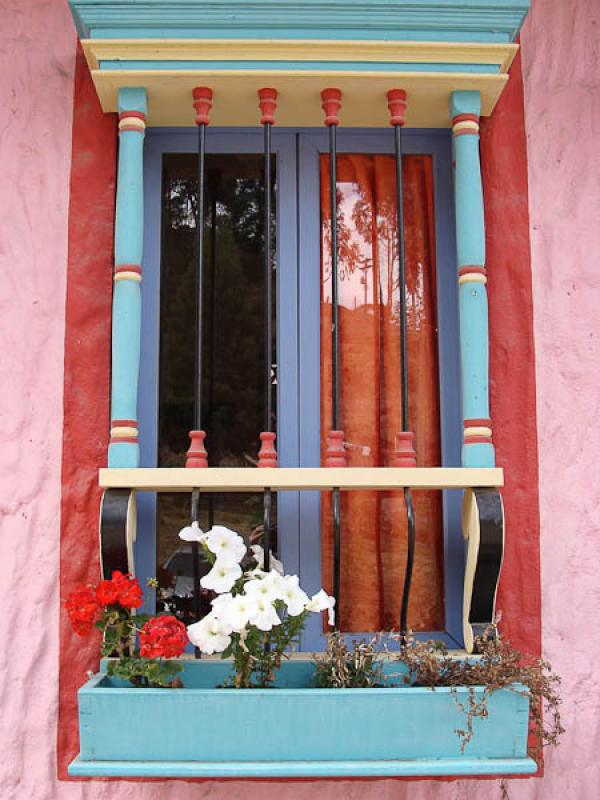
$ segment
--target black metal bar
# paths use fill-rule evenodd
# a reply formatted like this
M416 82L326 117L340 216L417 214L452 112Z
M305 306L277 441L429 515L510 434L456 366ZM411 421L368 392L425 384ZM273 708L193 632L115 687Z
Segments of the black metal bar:
M337 171L336 167L337 155L337 125L331 124L329 128L330 172L331 233L331 258L332 280L332 426L333 430L339 430L339 321L338 298L338 255L337 232Z
M402 125L394 125L395 141L396 167L398 247L399 269L400 316L401 346L401 371L402 413L402 432L409 431L408 396L408 374L407 335L406 284L406 276L404 230L403 183L402 156Z
M264 553L263 568L265 572L270 571L270 538L272 503L272 493L270 489L264 489L263 510L264 533L263 537Z
M264 276L265 332L264 346L265 358L264 384L265 398L265 410L264 429L267 433L272 431L272 378L271 374L272 366L272 273L271 232L271 124L267 122L264 125L264 226Z
M271 122L264 122L264 129L264 256L264 305L265 309L264 370L265 412L264 432L272 432L272 332L272 287L271 222ZM267 573L270 569L271 531L271 518L272 498L270 489L264 489L264 524L263 539L264 557L263 568Z
M332 307L332 327L331 331L332 357L332 430L338 430L340 423L339 400L339 332L338 285L338 249L337 226L337 125L332 123L329 127L330 196L331 230ZM339 488L333 488L333 499L334 576L333 591L336 603L335 629L339 630L340 620L341 588L341 501Z
M406 297L406 267L404 233L403 176L402 163L402 124L394 124L396 169L397 213L399 276L400 310L402 419L402 432L409 432L409 414L407 320ZM408 630L408 611L415 553L415 521L414 510L410 488L405 487L404 494L407 516L407 555L400 616L400 629L402 639L405 643Z
M339 488L333 488L333 516L334 538L334 581L333 592L336 602L335 629L338 630L340 623L340 595L341 573L341 501Z
M200 601L200 585L199 562L199 546L198 542L192 542L193 568L194 596L194 614L197 621L200 617L201 606ZM191 515L193 521L198 521L199 511L199 490L193 490L191 498ZM196 592L196 586L198 589Z
M202 325L203 291L204 202L205 186L205 158L206 124L198 124L198 190L196 232L196 257L197 261L196 280L196 327L194 405L194 423L196 431L202 429Z
M196 278L196 330L195 353L194 408L194 424L195 430L202 430L202 332L203 286L204 209L205 177L206 124L202 123L198 127L198 191L196 225L196 257L197 261ZM197 542L192 542L193 574L194 614L196 621L200 619L201 609L199 557L199 546ZM191 500L191 520L199 522L199 490L193 490ZM200 659L200 650L195 647L195 657Z
M211 252L210 271L210 285L209 289L211 314L210 318L209 345L209 358L207 372L208 394L207 427L210 427L214 408L215 343L216 339L216 267L217 263L216 254L217 222L217 190L216 171L213 171L213 180L209 179L209 183L212 187L211 198L211 220L210 243ZM208 493L208 506L207 527L210 531L214 524L214 493Z

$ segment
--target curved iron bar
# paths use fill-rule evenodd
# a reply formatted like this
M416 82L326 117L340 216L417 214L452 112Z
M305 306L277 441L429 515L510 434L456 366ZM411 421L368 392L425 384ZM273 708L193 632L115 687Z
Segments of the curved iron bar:
M398 244L399 270L400 316L401 356L402 429L403 433L409 431L409 412L407 326L406 291L406 274L404 228L403 182L402 159L402 123L398 122L394 124L395 142ZM410 488L406 487L404 491L404 496L406 508L408 533L407 538L407 555L400 618L400 629L402 642L406 641L408 626L407 620L415 552L415 521L414 510Z
M414 565L415 545L415 521L414 510L410 488L404 488L404 496L406 508L408 528L407 543L407 555L405 571L405 578L403 588L400 621L401 641L405 643L407 637L408 625L407 620L413 569Z

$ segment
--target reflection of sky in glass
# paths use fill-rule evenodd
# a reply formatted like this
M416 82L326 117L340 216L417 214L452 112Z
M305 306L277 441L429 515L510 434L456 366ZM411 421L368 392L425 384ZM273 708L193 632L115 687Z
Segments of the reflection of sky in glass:
M349 309L356 309L362 306L391 305L390 314L394 320L399 320L399 276L396 203L376 201L376 226L372 222L373 204L373 193L369 198L356 181L337 181L338 215L338 248L339 304ZM409 329L420 330L426 316L425 289L425 266L420 260L413 266L414 282L406 287L406 304ZM331 248L329 224L326 220L323 224L323 277L322 296L324 302L331 303Z

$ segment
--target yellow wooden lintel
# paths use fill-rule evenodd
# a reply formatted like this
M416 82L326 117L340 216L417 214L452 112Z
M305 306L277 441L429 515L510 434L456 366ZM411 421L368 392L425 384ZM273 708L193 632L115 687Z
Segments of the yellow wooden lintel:
M350 467L346 468L278 468L274 469L232 468L212 468L200 469L178 468L107 468L99 470L99 485L105 489L125 488L145 491L168 492L187 492L197 487L202 492L257 492L267 488L277 491L317 490L326 491L336 487L342 490L378 490L387 491L410 487L416 489L463 489L471 487L502 487L504 482L503 470L499 468L451 468L437 467L403 468L378 467L372 468Z
M444 128L450 126L449 111L450 94L457 90L478 90L481 94L481 112L484 117L491 114L508 78L506 74L478 74L472 73L352 71L303 70L295 73L284 70L205 70L93 70L92 75L104 112L117 111L118 90L122 87L145 87L148 95L148 126L193 126L194 114L191 100L193 87L209 85L214 91L211 125L224 127L259 126L260 115L257 106L257 89L271 85L279 91L276 119L278 127L323 127L320 91L330 86L338 87L343 93L343 105L340 117L343 127L388 127L389 123L386 94L391 88L404 88L408 95L406 127L427 128Z

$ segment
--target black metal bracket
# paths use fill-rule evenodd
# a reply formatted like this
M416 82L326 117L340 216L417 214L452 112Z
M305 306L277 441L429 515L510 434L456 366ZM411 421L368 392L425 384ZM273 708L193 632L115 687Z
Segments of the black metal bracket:
M501 495L497 489L475 489L465 490L462 519L463 535L467 543L464 585L463 610L463 629L465 648L468 652L472 652L475 638L487 632L495 634L495 607L497 590L502 566L504 547L504 513Z
M133 545L136 539L137 527L136 493L128 489L109 489L104 492L101 502L100 517L100 556L102 577L108 579L112 576L113 571L117 570L123 573L135 574L133 550Z

